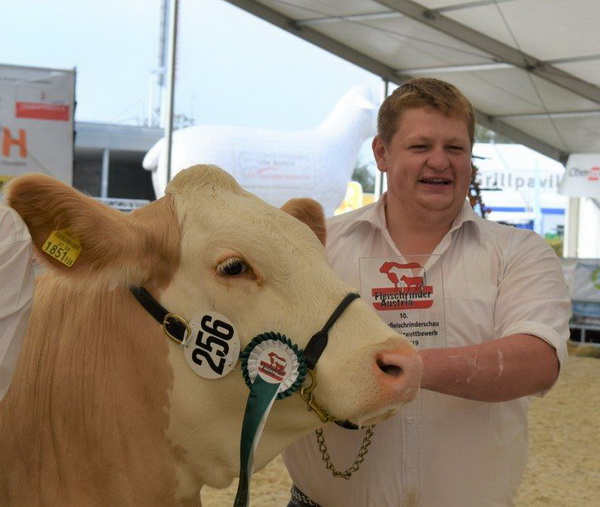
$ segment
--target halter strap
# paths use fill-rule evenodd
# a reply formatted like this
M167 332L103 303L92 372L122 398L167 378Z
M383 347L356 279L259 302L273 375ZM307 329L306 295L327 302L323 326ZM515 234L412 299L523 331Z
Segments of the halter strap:
M176 341L183 342L187 329L178 316L172 314L156 301L148 291L142 287L132 286L128 288L132 294L153 318L162 325L169 336ZM322 329L313 335L303 352L306 359L306 364L309 369L313 370L316 364L326 347L328 342L328 333L330 329L351 302L361 296L356 293L349 293L338 305Z
M132 294L150 315L163 326L169 337L179 342L183 342L188 329L184 323L180 320L181 318L167 311L159 302L155 300L149 292L144 287L130 286L129 289Z
M312 336L304 350L307 367L312 370L326 347L328 342L328 332L335 322L351 302L361 296L356 293L349 293L339 304L330 317L322 329Z

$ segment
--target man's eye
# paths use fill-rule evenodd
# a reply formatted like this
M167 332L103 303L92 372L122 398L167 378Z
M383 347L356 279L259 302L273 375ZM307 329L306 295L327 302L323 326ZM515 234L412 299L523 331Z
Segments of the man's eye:
M236 258L231 258L221 263L217 268L217 272L219 275L230 276L236 276L240 275L244 273L248 270L248 266L242 259Z

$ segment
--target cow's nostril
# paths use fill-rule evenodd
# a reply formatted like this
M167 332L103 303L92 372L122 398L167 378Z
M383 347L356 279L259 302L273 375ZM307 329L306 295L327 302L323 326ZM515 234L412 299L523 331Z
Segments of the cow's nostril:
M403 369L399 366L391 364L387 364L380 359L378 359L377 364L381 371L388 375L395 376L393 377L398 377L403 373Z

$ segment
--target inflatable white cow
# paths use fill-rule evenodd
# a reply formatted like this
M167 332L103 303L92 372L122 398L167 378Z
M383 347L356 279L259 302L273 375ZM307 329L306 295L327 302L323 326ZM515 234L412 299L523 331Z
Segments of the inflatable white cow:
M344 199L361 145L369 137L375 134L378 102L367 87L355 87L345 94L322 123L314 129L301 131L278 131L230 126L194 126L175 131L172 140L172 176L184 168L197 164L213 164L226 168L236 179L241 186L274 206L280 206L289 198L309 196L321 203L327 216L331 216ZM143 160L143 167L151 171L155 192L158 198L163 195L167 177L165 142L164 137L150 149Z
M252 372L276 376L301 367L300 354L316 363L311 395L302 397L297 391L274 403L254 459L259 470L296 439L322 425L315 409L358 424L370 424L390 415L419 390L422 363L412 344L386 326L363 300L346 297L353 291L331 272L317 234L324 242L323 212L313 200L294 200L280 211L241 189L231 176L215 167L199 166L180 172L170 183L163 198L129 214L121 213L45 175L17 177L8 184L7 201L26 221L45 272L38 280L30 323L12 383L0 406L0 505L28 506L157 505L196 505L202 484L225 488L240 471L240 436ZM252 363L252 352L265 343L261 337L274 336L287 346ZM329 328L327 342L319 332L344 300L347 304ZM291 350L298 356L295 365L286 354ZM304 398L310 398L315 410L308 411ZM310 347L317 332L319 347Z

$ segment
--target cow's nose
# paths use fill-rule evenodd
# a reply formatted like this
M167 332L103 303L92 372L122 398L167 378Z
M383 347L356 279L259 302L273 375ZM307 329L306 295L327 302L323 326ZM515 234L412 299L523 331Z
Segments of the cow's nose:
M419 389L421 380L423 366L421 358L416 350L405 350L385 351L378 352L375 357L375 362L378 370L384 374L381 377L382 381L396 389L404 391L414 391L414 394Z

